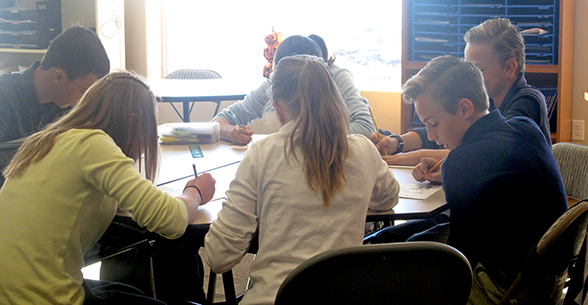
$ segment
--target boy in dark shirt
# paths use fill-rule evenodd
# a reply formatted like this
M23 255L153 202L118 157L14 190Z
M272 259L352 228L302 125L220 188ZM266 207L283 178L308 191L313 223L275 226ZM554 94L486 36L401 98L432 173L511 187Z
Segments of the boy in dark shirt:
M551 136L545 98L539 90L527 84L524 73L525 69L525 50L524 39L518 28L505 18L489 19L479 25L468 30L464 36L464 40L467 44L464 52L465 60L473 63L482 71L484 82L490 101L490 111L498 109L504 117L524 116L530 118L539 126L547 143L551 145ZM422 157L432 157L441 158L447 155L447 150L440 150L437 144L427 139L426 128L417 128L400 136L396 135L380 140L373 134L371 138L383 154L385 150L390 155L382 155L383 159L389 164L416 165ZM440 182L440 176L433 174L428 177L433 181ZM406 152L401 154L393 154L396 152ZM398 148L402 141L402 147Z
M470 304L497 304L522 267L526 258L535 244L567 207L565 191L560 174L549 145L540 129L534 121L526 117L504 118L498 110L488 111L489 104L481 72L474 64L449 56L442 56L434 59L422 70L404 85L402 93L406 100L414 103L417 114L426 125L429 139L447 147L450 151L443 164L441 173L446 199L451 211L449 225L441 225L430 230L435 231L443 228L449 231L448 244L453 246L466 256L474 269L474 281L470 298ZM414 170L413 175L417 180L438 162L433 158L424 158Z
M54 39L48 49L43 59L34 63L24 71L0 76L0 142L5 142L25 137L43 128L46 124L50 123L69 109L95 81L107 74L110 69L110 63L105 50L97 35L89 29L76 26L67 29Z
M83 27L75 26L65 30L52 41L43 59L35 62L27 69L18 73L0 75L0 171L6 167L26 137L33 133L38 131L68 111L71 107L95 81L107 74L110 69L110 63L105 50L97 35L89 29ZM0 188L4 182L4 177L0 174Z

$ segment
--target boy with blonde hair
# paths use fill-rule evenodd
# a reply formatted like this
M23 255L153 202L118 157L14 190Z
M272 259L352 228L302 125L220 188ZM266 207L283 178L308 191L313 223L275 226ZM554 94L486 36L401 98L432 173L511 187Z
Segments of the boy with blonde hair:
M427 127L428 138L440 145L444 145L451 150L443 163L442 174L443 186L451 212L449 224L442 224L432 228L428 232L448 232L448 244L453 246L466 256L474 269L474 280L469 304L497 304L522 267L526 258L533 247L552 224L567 208L564 186L551 150L537 124L527 117L515 117L507 120L498 110L488 111L488 99L480 70L472 63L463 61L451 56L443 56L434 59L403 86L402 94L407 101L414 103L417 114ZM424 158L414 170L413 175L417 180L438 162L435 158ZM540 304L546 300L533 300Z

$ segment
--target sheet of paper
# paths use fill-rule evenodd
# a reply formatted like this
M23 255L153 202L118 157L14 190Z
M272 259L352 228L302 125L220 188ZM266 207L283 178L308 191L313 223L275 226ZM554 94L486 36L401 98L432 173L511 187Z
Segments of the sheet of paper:
M443 186L429 183L400 183L400 192L399 197L403 198L414 199L418 199L422 200L426 199L442 188Z

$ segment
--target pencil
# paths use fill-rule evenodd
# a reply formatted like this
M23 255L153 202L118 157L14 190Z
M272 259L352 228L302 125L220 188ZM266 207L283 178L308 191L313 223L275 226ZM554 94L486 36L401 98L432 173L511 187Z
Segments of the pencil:
M371 107L368 106L372 120L373 120L375 128L376 128L376 131L378 135L378 138L381 139L382 137L382 136L377 125L375 118L372 111Z
M424 179L427 174L431 173L436 170L440 165L441 167L441 165L445 159L444 157L443 159L442 159L431 168L424 174L421 176L420 180Z
M198 175L196 168L196 166L194 163L193 165L193 169L195 177L195 178L199 176Z
M243 126L232 113L231 111L227 109L228 114L232 117L239 126L241 128L243 128Z
M368 108L370 112L371 117L374 123L374 125L376 129L377 134L379 139L382 139L382 136L377 125L376 121L371 108L369 105ZM385 155L388 155L387 151L385 151Z

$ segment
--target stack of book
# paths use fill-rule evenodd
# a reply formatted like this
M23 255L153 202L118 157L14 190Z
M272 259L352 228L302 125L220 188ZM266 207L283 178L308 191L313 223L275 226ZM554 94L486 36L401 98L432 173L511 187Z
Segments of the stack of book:
M217 142L220 138L220 125L216 122L190 122L186 123L168 123L158 126L159 140L161 144L168 145L170 144L175 145L206 144L212 144Z

